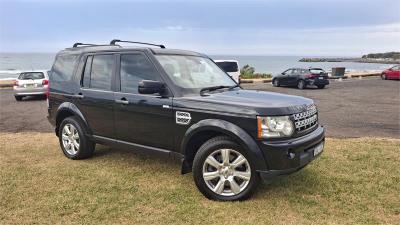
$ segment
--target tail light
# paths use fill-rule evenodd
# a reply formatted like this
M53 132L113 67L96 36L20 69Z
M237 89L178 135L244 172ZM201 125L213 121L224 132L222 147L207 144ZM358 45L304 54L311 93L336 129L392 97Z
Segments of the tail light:
M18 80L14 80L13 82L13 86L19 86Z
M42 85L47 85L46 93L45 94L47 101L48 104L49 95L50 93L49 88L50 90L50 85L49 80L45 79L47 80L43 80L42 83Z
M316 74L310 74L306 75L307 77L308 78L314 79L315 78L319 75Z

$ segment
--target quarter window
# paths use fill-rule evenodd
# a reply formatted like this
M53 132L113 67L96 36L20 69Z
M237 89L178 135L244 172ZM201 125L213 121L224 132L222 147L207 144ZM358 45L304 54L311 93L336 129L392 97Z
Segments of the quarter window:
M162 81L157 71L147 58L142 54L123 54L120 61L121 63L120 75L121 77L121 92L130 93L134 93L134 94L138 93L138 83L143 80L149 80Z
M58 55L53 66L51 75L49 78L51 83L52 82L60 82L69 81L73 75L74 69L78 56L76 55Z

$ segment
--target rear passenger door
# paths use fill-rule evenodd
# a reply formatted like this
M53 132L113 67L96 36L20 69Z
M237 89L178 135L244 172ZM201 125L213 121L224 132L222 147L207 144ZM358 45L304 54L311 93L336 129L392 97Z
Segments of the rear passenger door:
M115 138L114 127L114 93L113 91L114 87L113 82L115 75L116 59L116 55L112 54L96 54L87 56L82 78L81 83L82 87L80 92L81 98L78 98L77 103L80 110L84 115L84 117L87 121L94 135L109 138Z
M163 97L158 94L148 95L138 93L138 83L143 80L154 80L164 82L158 71L146 54L139 52L131 52L119 55L119 63L117 77L120 81L115 96L115 126L117 139L126 142L133 144L137 144L171 150L173 145L173 127L175 126L172 108L172 97Z

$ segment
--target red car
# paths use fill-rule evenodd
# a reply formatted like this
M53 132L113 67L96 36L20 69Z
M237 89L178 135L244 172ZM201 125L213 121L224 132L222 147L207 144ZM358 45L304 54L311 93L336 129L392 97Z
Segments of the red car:
M395 65L397 66L394 66L382 72L381 77L384 80L391 79L395 79L400 80L400 65Z

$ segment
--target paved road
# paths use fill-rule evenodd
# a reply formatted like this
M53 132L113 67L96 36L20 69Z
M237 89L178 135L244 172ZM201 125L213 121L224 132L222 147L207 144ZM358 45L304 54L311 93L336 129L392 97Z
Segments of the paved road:
M247 89L253 89L277 92L307 97L315 100L319 110L321 123L325 124L327 128L327 135L331 137L357 137L368 136L400 138L400 81L385 81L378 79L369 78L360 80L356 79L339 82L335 81L325 89L321 90L317 89L298 90L294 88L274 87L269 84L244 84L243 87ZM12 94L11 90L4 89L0 89L0 132L18 132L27 131L52 132L53 130L46 118L46 101L35 98L20 102L16 102Z
M327 135L331 137L361 137L366 136L385 137L400 138L400 82L392 80L382 80L378 78L366 78L362 79L352 79L341 81L333 81L324 89L311 88L304 90L299 90L295 88L283 87L274 87L270 84L247 84L241 85L247 89L252 89L276 92L294 95L298 95L313 99L318 106L320 122L326 126L327 130Z

